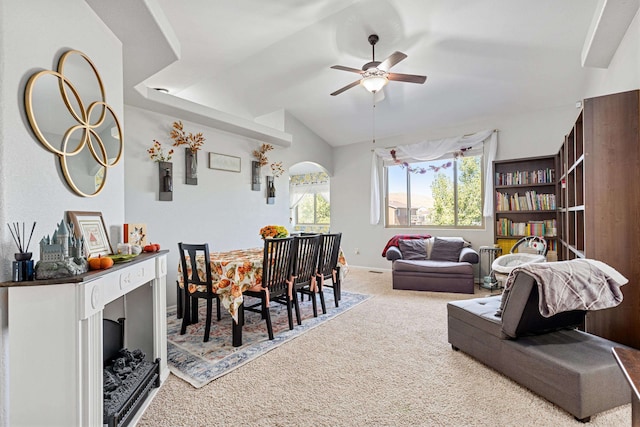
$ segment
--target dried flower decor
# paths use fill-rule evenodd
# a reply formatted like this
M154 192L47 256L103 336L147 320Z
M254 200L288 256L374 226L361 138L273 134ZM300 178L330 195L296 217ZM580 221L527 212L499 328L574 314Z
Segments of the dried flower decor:
M259 149L253 151L253 156L258 162L260 166L266 166L269 162L268 158L266 153L270 151L274 148L271 144L263 143ZM284 169L281 161L279 162L274 162L270 164L272 175L276 178L280 176L284 173Z
M282 164L281 160L280 162L275 162L270 165L274 178L280 177L284 172L284 169L282 165Z
M419 167L412 167L408 162L399 160L396 155L396 151L392 149L390 153L394 162L404 169L405 167L410 173L425 174L430 171L436 173L440 171L440 169L445 169L451 167L454 163L451 161L446 162L439 166L429 165L429 168ZM453 153L454 160L460 157L464 157L464 153L473 147L464 147L459 150Z
M191 151L195 153L201 148L205 140L202 132L200 132L195 134L191 133L186 134L183 128L183 125L181 121L173 122L173 128L170 133L170 137L174 140L173 146L188 145Z
M269 144L263 143L260 148L261 149L255 150L254 150L252 154L256 159L259 162L260 166L264 166L268 164L268 159L266 153L269 151L273 150L273 146Z
M166 155L162 146L160 142L156 140L153 140L154 144L147 151L149 155L151 160L155 162L167 162L171 160L174 150L170 149Z

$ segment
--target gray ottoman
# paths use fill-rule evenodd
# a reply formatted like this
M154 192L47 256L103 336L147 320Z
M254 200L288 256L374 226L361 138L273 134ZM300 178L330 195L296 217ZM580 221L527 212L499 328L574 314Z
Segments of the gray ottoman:
M612 347L625 347L614 342L574 329L584 318L584 311L567 312L547 318L542 317L538 310L538 298L537 285L532 277L520 272L514 283L511 294L501 317L494 315L500 306L501 296L449 302L447 306L449 342L454 349L463 351L565 410L581 421L588 421L590 416L631 402L631 391L611 351Z

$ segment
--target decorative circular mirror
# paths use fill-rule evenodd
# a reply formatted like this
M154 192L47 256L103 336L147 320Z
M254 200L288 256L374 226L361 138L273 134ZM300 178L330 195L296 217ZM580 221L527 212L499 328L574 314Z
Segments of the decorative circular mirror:
M35 135L45 148L58 156L63 174L67 183L76 194L86 197L91 197L100 193L106 182L108 168L115 166L121 159L123 152L123 135L119 121L111 106L106 103L103 83L95 66L85 54L76 50L71 50L64 53L58 61L58 71L44 70L33 74L28 81L25 90L25 109L30 124Z

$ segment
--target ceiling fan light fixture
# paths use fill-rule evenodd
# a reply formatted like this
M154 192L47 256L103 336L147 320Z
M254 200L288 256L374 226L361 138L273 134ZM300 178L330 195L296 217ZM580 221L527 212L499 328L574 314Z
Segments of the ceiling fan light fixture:
M340 94L347 90L359 85L363 86L368 91L375 94L380 91L390 80L404 82L422 84L426 81L426 76L396 73L390 73L389 70L395 65L407 58L406 54L396 51L384 60L380 61L375 61L375 45L379 39L378 35L373 34L369 36L368 40L372 47L372 60L359 69L337 65L331 66L330 68L358 74L362 77L331 93L332 97Z
M362 79L361 84L370 92L375 93L380 90L388 83L388 78L381 76L373 76L367 77Z
M370 69L364 72L361 81L361 85L371 93L375 93L383 88L388 82L387 74L383 71L373 68L375 69Z

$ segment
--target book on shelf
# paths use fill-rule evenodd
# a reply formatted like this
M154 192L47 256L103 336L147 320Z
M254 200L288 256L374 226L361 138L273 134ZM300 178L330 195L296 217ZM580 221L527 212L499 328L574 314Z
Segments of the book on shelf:
M542 184L550 184L554 183L555 177L555 170L552 168L547 168L531 171L498 172L495 175L495 185L501 186L504 185L519 185Z
M512 194L506 193L496 192L496 211L510 211L533 210L556 210L556 194L538 194L534 189L521 194L518 191Z
M537 220L533 220L525 222L515 222L508 218L499 218L496 223L496 236L529 236L552 237L557 237L557 224L556 219Z

